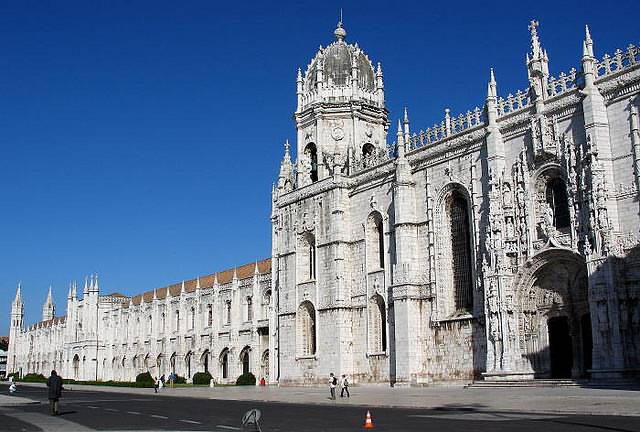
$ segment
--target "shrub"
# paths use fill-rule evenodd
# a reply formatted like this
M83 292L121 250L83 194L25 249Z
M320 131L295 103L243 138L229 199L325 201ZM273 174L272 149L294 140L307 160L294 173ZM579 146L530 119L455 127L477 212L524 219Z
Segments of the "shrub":
M196 385L200 384L200 385L204 384L208 385L209 384L211 379L212 379L212 375L208 372L199 372L193 375L193 384Z
M138 374L136 378L136 387L140 386L141 387L152 387L155 385L155 381L149 372L145 372Z
M256 378L253 374L249 372L250 373L243 374L238 377L236 381L236 385L255 385L256 383Z
M14 381L19 380L19 372L13 372L9 374L8 374L6 378L8 379L12 377Z
M46 382L47 378L43 375L41 374L29 373L22 378L21 381L26 382Z
M182 376L177 375L174 382L176 384L186 384L186 378Z

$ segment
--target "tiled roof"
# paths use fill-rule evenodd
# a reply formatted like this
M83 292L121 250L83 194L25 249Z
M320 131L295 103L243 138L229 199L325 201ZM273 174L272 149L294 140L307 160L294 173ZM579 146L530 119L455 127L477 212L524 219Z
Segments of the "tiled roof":
M245 279L253 276L255 272L256 266L259 274L271 273L271 258L263 260L246 264L238 267L199 277L200 285L202 289L212 287L217 279L218 284L225 284L231 282L235 274L238 279ZM181 295L183 282L187 293L195 292L198 282L198 278L183 281L164 287L155 289L156 299L165 299L168 295L174 297ZM131 297L131 304L138 305L143 302L147 303L152 302L154 295L154 289ZM128 297L118 293L114 293L109 296L115 296ZM125 308L129 308L129 302L125 302L121 305Z

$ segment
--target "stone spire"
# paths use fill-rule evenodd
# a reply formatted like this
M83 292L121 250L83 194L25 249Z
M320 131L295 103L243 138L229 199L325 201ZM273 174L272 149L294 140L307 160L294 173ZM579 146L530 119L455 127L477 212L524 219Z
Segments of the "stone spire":
M49 288L48 293L42 312L42 321L47 321L53 319L55 315L55 306L53 302L52 293L52 288L50 284Z
M86 296L88 293L90 288L89 287L89 277L87 276L85 276L85 281L83 291L83 296Z
M22 305L23 303L21 291L21 282L18 282L17 287L16 294L13 303L13 305Z
M596 60L594 56L593 45L593 41L590 34L589 27L585 24L585 38L583 42L583 53L581 61L584 75L585 85L585 89L589 89L594 87L594 83L596 78Z
M99 288L98 277L97 273L93 275L92 280L91 286L90 288L90 292L95 293L99 292Z
M301 68L298 68L297 72L296 83L297 106L297 111L298 113L301 109L303 101L303 78Z
M404 131L404 139L405 145L409 145L410 143L410 125L407 106L404 109L404 117L403 121Z
M278 188L282 189L285 187L287 180L291 180L292 177L293 167L290 154L290 144L287 138L284 145L284 150L285 148L283 159L281 163L279 176L278 177Z
M543 100L546 100L549 74L548 55L541 45L537 29L539 26L539 22L535 20L531 20L529 27L531 38L531 53L527 57L528 76L533 99L536 105L536 112L540 114L543 110Z

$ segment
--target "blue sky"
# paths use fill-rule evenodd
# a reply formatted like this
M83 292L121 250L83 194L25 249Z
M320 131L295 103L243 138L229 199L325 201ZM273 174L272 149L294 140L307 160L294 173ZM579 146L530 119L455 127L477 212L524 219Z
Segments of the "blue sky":
M589 2L400 2L303 1L287 2L175 2L164 1L56 2L7 1L0 5L0 307L0 334L8 333L10 303L18 280L22 280L27 324L39 320L48 285L52 284L59 315L64 313L69 281L97 271L103 293L115 291L132 294L267 257L270 253L270 189L277 173L285 138L294 139L295 69L306 66L319 46L331 43L339 9L343 7L347 41L357 41L374 61L382 61L390 119L400 117L403 106L408 106L413 129L425 128L442 119L444 107L455 113L483 105L489 68L494 66L501 96L527 87L524 56L529 48L528 21L539 19L542 45L548 50L552 75L579 65L584 23L590 24L597 56L640 41L637 22L640 2L620 0L589 7Z

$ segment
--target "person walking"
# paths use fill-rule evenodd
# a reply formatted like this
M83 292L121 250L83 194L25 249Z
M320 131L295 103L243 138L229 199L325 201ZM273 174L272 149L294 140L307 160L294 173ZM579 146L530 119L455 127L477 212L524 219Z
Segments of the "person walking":
M347 378L345 374L342 375L341 386L341 398L344 397L344 393L346 392L347 398L350 398L350 395L348 387L349 385Z
M10 386L9 387L9 391L10 395L12 395L16 392L17 388L15 382L12 381Z
M158 377L155 378L154 387L154 393L158 393L158 390L160 386L160 378Z
M330 399L335 400L336 398L336 391L337 379L333 373L330 373L329 381L330 395Z
M59 399L61 395L63 388L63 383L62 379L55 370L52 370L50 376L47 381L48 393L48 398L50 403L51 415L55 416L59 414L58 407Z

